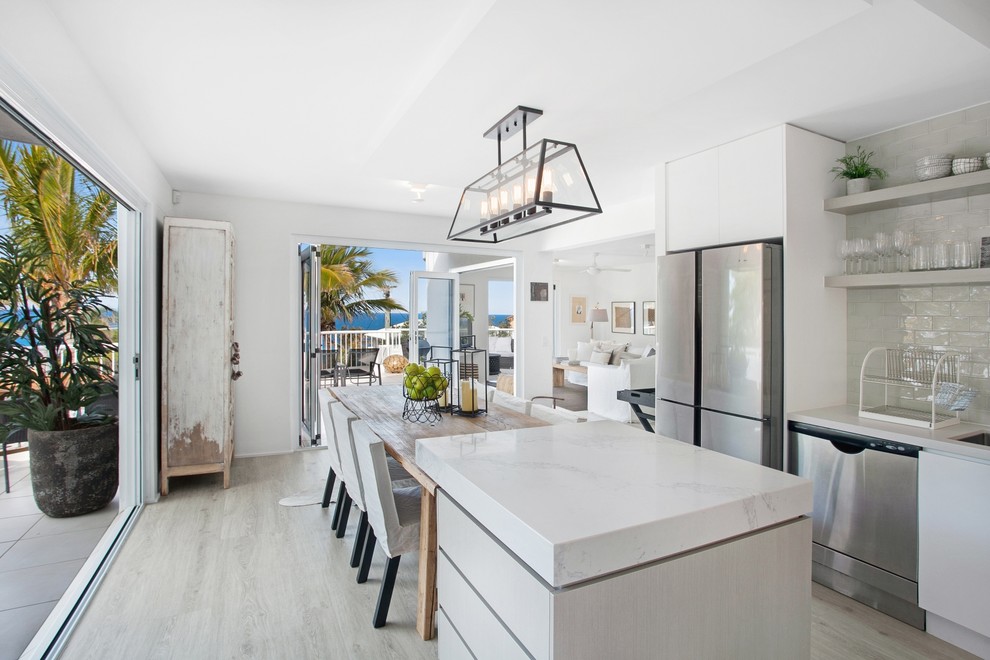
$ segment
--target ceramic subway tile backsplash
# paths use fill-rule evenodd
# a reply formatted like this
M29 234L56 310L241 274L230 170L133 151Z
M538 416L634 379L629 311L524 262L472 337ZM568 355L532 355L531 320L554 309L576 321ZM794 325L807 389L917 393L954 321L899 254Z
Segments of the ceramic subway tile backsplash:
M990 424L990 285L973 285L855 290L847 290L847 392L851 403L858 403L860 367L868 350L876 346L920 346L955 350L961 353L960 373L964 384L978 389L981 393L962 417L973 422ZM990 102L902 127L847 144L847 153L856 153L857 145L876 152L875 165L888 171L888 179L874 182L876 189L916 182L915 161L920 157L937 153L954 153L957 157L982 156L990 151ZM889 233L899 229L915 233L921 241L935 242L965 235L973 242L990 235L990 193L894 208L853 215L846 218L847 238L871 238L880 231ZM878 336L880 341L872 343L865 338Z

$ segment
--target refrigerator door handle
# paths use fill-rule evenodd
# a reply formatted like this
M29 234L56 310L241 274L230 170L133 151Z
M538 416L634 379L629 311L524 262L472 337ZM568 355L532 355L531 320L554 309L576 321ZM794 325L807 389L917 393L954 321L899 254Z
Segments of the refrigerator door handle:
M764 423L768 423L771 421L771 417L767 416L761 417L756 417L750 416L702 406L697 406L700 410L743 419Z

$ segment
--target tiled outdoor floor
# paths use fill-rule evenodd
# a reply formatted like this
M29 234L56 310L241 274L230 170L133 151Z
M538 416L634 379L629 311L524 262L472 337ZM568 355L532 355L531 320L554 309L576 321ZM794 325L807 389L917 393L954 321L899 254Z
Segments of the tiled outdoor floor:
M82 516L62 519L48 518L37 509L32 494L29 470L29 453L23 452L9 455L11 492L6 494L0 481L0 641L0 660L16 659L32 639L101 538L118 512L118 504L116 500L103 510Z

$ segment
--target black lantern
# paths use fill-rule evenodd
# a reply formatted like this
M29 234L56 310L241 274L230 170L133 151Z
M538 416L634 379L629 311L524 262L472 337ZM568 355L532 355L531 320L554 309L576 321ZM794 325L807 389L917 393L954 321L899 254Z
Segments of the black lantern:
M526 126L543 114L541 110L519 106L486 132L484 137L498 140L498 166L465 188L448 234L448 240L488 243L496 243L571 222L603 212L575 144L545 139L527 147ZM523 135L523 151L506 161L502 161L501 142L520 131Z

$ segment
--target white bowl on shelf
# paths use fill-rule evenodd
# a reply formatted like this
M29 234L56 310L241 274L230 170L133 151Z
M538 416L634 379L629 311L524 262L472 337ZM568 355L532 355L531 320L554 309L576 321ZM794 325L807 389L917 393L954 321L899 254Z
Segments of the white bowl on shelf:
M916 167L923 167L931 165L941 164L945 161L951 162L955 157L954 154L950 154L934 154L923 157L916 161Z
M964 174L968 173L975 172L981 169L983 162L983 158L956 158L952 161L951 170L954 175Z
M919 181L923 181L933 179L945 177L952 173L952 161L948 160L922 166L918 165L915 170L916 176Z

